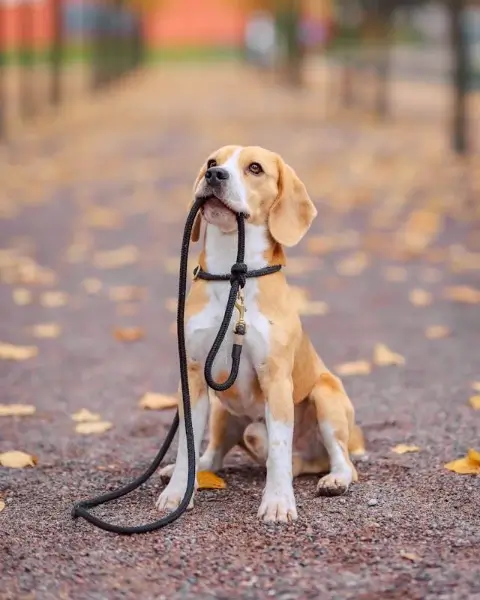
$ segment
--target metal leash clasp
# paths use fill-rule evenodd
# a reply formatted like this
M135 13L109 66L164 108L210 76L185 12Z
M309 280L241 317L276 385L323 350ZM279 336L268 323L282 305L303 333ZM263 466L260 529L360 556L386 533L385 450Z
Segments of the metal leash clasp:
M238 289L237 298L235 303L235 307L238 311L239 315L234 328L234 333L239 335L243 335L246 333L246 329L245 314L246 310L244 298L244 294L242 289Z

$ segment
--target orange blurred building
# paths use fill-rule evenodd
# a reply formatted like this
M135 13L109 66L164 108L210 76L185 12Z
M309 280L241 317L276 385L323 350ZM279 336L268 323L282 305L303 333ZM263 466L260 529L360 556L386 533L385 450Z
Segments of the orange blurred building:
M175 48L238 47L242 42L245 20L245 14L238 8L224 0L163 0L160 8L155 9L155 0L151 0L143 18L143 23L147 44L151 49L166 48ZM19 47L20 40L31 43L34 48L44 48L49 46L53 32L53 0L0 0L0 49ZM65 22L67 30L66 40L79 37L82 33L88 37L95 10L101 3L94 0L65 0Z

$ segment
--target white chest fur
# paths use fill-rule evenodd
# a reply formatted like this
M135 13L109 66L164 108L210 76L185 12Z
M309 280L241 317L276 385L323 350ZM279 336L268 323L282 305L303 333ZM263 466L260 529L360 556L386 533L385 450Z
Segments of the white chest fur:
M238 398L222 400L230 412L252 418L263 416L263 406L254 400L252 393L253 383L257 369L264 364L269 351L269 321L259 310L257 302L258 284L256 279L247 279L244 290L246 311L245 316L247 331L244 340L239 372L235 387L238 392ZM186 327L187 351L191 359L200 362L203 366L217 334L224 315L230 287L230 282L208 282L207 287L209 301L203 310L190 318ZM218 274L229 273L232 265L236 262L237 242L237 234L223 234L214 226L208 224L205 241L206 267L209 272ZM246 238L245 262L250 270L262 268L267 264L264 255L268 243L264 227L246 224L245 228ZM234 339L233 329L235 320L238 314L235 310L224 341L214 363L213 376L218 382L221 375L224 379L231 369L231 352Z

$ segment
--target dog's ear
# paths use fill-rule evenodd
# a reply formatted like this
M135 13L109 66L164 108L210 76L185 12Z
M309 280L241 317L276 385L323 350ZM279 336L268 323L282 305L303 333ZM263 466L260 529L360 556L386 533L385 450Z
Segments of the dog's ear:
M198 242L199 238L200 238L201 224L202 219L201 215L201 211L199 211L196 216L194 222L191 235L191 242ZM195 192L200 181L205 176L206 170L205 164L201 169L195 181L193 188L193 194L195 197ZM190 211L194 203L194 199L193 198L189 205L188 210Z
M277 242L288 247L296 245L301 240L308 230L313 220L317 216L317 211L309 196L305 186L290 166L285 163L281 158L277 156L278 172L278 195L269 211L268 222L270 233Z

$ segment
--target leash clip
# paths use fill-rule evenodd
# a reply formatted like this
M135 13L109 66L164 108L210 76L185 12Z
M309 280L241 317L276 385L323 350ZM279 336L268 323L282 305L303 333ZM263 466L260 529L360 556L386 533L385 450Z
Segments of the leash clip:
M244 299L244 295L243 290L239 289L237 295L237 299L235 303L235 307L238 311L239 315L234 328L234 333L240 335L244 335L246 332L246 328L245 315L246 309Z
M198 265L194 268L193 272L193 276L192 280L195 281L198 279L198 275L200 271L200 265Z

